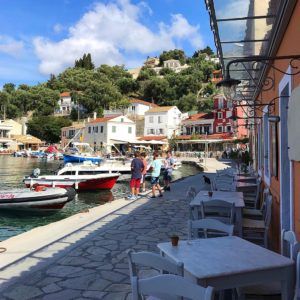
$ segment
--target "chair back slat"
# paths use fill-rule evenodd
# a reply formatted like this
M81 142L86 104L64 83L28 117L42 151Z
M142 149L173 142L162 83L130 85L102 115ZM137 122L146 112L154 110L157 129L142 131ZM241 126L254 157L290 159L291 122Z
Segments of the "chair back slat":
M200 237L208 238L209 233L210 234L214 236L214 237L219 235L223 236L226 235L231 236L233 235L234 225L232 225L226 224L218 220L212 219L201 219L199 220L191 221L190 219L188 222L188 233L189 239L194 238L202 238ZM199 236L199 232L203 234L203 236Z
M136 253L132 250L127 251L130 271L131 276L138 276L138 266L140 266L149 267L154 269L159 270L173 274L183 276L184 269L183 267L183 263L181 262L177 262L177 263L170 260L155 253L147 252L144 251Z
M201 210L202 218L216 218L233 225L234 219L235 208L234 204L223 200L214 199L216 200L205 201L201 201ZM217 215L214 217L210 216L213 212Z
M177 299L177 297L184 297L193 300L212 300L214 295L214 291L212 287L205 288L195 284L187 280L182 277L174 275L160 275L145 279L139 279L133 276L132 282L133 292L132 296L133 300L137 300L142 299L139 297L145 295L150 296L163 297L162 299L166 300L170 300Z

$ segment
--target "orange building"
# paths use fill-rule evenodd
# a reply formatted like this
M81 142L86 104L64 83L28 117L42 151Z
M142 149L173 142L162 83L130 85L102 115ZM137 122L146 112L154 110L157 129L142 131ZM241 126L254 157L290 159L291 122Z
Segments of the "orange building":
M234 1L225 1L222 5L218 1L208 0L206 2L215 36L216 45L222 66L224 78L227 84L226 90L234 101L246 103L246 112L248 125L251 129L250 137L254 166L262 178L264 186L269 188L273 197L270 242L272 248L278 250L280 245L280 233L282 229L294 230L300 240L300 186L299 182L300 176L300 130L297 130L297 115L300 116L300 108L298 104L300 96L300 74L298 74L300 67L300 1L294 0L252 0L242 9L229 11L229 7L234 8ZM228 12L225 19L221 17L224 11ZM234 82L233 78L238 80L241 82Z

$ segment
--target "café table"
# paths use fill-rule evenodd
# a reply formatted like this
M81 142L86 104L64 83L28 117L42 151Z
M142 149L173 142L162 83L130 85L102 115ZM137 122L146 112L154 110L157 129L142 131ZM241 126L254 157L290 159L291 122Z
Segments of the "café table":
M212 197L208 197L208 191L200 191L189 204L191 209L196 208L201 206L201 202L203 201L218 200L222 200L226 201L230 203L234 203L235 207L235 225L239 236L242 237L243 228L242 227L242 210L245 206L245 205L242 192L238 192L218 191L213 191L213 193Z
M289 300L293 299L294 275L294 262L290 259L262 247L235 236L225 237L192 240L188 241L179 241L178 246L172 246L170 242L157 244L162 255L168 257L177 262L181 262L184 264L185 276L205 287L210 286L214 287L219 290L238 288L259 284L275 282L277 281L281 283L281 294L283 300Z

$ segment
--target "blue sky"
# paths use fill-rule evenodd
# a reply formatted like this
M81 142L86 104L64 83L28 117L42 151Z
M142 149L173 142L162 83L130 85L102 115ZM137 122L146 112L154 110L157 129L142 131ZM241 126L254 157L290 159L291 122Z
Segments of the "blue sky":
M128 0L107 0L103 1L77 0L2 0L0 14L0 87L7 82L33 84L47 80L50 73L58 74L67 67L73 65L74 60L86 52L91 52L96 65L104 63L111 64L123 64L129 68L139 66L148 55L156 55L165 50L176 48L184 49L189 56L194 50L208 45L214 48L213 39L209 24L208 14L203 0L151 0L146 1Z

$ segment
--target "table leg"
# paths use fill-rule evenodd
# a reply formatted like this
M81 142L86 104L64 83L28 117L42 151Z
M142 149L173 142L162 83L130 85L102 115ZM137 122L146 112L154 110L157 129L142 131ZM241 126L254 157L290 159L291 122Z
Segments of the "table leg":
M238 234L241 239L243 234L242 221L242 208L240 207L238 207L235 209L236 213L236 225L238 230Z
M290 300L294 299L294 295L295 291L294 286L294 269L292 268L288 268L285 272L284 280L281 281L281 286L282 300Z

